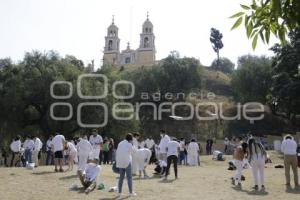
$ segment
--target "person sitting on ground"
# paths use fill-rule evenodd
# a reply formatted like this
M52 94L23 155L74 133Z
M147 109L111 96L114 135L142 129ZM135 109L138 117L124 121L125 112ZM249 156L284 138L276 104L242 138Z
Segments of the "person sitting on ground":
M149 178L149 177L146 172L146 168L149 163L152 153L149 149L145 148L140 148L142 149L138 149L136 153L137 163L137 165L139 173L139 177L140 179L143 171L144 177L145 178Z
M97 178L100 173L101 169L99 165L98 164L98 159L89 159L83 171L79 171L78 175L81 182L81 183L85 189L85 193L87 194L94 190L97 184Z

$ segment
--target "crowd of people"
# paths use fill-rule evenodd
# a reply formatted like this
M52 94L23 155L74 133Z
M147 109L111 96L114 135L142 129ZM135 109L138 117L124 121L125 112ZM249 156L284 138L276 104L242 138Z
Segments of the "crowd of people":
M233 158L234 159L233 163L236 169L235 175L232 178L232 185L237 185L240 189L242 186L242 173L243 169L247 168L251 168L253 179L254 186L253 189L257 191L259 189L263 191L265 190L265 164L270 161L264 146L260 141L256 139L251 136L247 138L240 138L239 143L234 150ZM291 135L286 135L281 145L281 150L284 155L284 164L286 180L286 186L291 188L290 177L290 169L291 167L293 172L294 178L294 182L295 188L299 189L298 171L297 150L298 146L296 142Z
M146 169L149 164L156 164L155 173L166 180L170 174L171 165L173 165L175 179L178 179L178 165L200 166L201 162L200 157L201 148L200 144L194 139L187 141L183 138L178 139L174 137L170 137L165 130L160 130L160 140L157 144L151 137L142 139L139 133L128 133L122 141L116 146L113 139L104 138L94 130L90 136L83 135L82 137L71 140L66 140L64 136L58 133L54 136L50 136L44 145L38 137L27 137L23 143L18 135L11 144L10 147L12 153L10 166L29 166L38 167L41 150L45 149L46 154L45 165L54 165L54 172L63 172L67 170L73 170L75 162L77 165L77 175L87 194L95 189L97 185L96 181L101 171L100 164L111 164L114 172L119 174L119 178L117 188L119 195L122 195L123 182L126 174L129 192L131 196L137 196L133 189L133 184L132 177L137 176L140 178L149 178ZM245 168L251 168L255 190L265 190L264 175L265 162L268 158L264 145L258 140L249 135L247 138L235 138L233 146L226 137L224 143L225 147L224 152L213 150L214 139L209 138L206 142L206 154L211 155L218 160L223 160L223 153L227 153L232 147L233 155L233 165L237 169L232 180L232 184L241 188L242 173ZM284 155L284 160L286 180L287 186L290 186L290 167L293 170L295 187L299 187L297 165L297 144L291 136L287 135L282 143L282 151ZM67 163L68 169L63 168Z

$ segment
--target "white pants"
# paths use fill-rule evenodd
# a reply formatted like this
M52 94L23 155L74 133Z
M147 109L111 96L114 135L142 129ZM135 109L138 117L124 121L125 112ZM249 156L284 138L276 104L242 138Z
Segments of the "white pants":
M188 154L188 164L192 166L197 166L198 164L198 155L196 154Z
M132 155L132 174L136 174L138 169L138 159L135 152L133 152Z
M79 159L78 164L78 170L84 170L87 163L87 162L89 155L88 153L79 153L78 158Z
M92 153L92 158L97 159L99 160L100 148L93 148Z
M235 179L236 181L237 179L238 183L241 183L241 179L242 173L244 162L239 160L234 160L234 165L236 166Z
M38 166L39 165L38 161L38 157L39 151L35 150L34 150L32 154L33 161L32 159L33 163L35 163L35 166Z
M252 160L250 164L252 168L252 173L254 181L254 185L264 185L264 173L265 161L265 157L263 156L259 156L253 155L253 156Z

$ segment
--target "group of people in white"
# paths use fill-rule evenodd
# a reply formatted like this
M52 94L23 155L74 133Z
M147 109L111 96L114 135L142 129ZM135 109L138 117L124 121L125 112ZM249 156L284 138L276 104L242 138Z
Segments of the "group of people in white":
M132 176L137 175L140 177L149 178L146 169L148 164L155 162L160 169L158 173L165 181L168 177L172 163L173 163L175 179L178 179L178 164L186 164L192 166L200 166L200 145L193 139L187 144L184 139L178 140L167 135L166 131L160 130L160 141L157 145L152 138L148 138L144 141L140 140L140 136L138 133L132 134L128 133L123 140L117 145L114 166L117 170L119 177L117 189L119 195L122 195L123 182L126 174L129 192L131 196L137 196L133 189L133 185ZM77 173L82 184L87 194L96 188L96 182L101 170L99 163L100 154L104 147L102 137L94 130L89 138L84 136L75 141L67 141L63 135L57 134L46 142L47 152L51 151L54 157L55 172L63 172L64 158L64 151L67 152L69 161L67 170L73 170L74 163L78 163ZM233 155L236 169L235 175L232 179L232 184L241 187L241 182L242 172L245 166L250 166L253 176L255 190L265 190L264 175L265 161L267 157L266 151L261 143L251 137L247 142L238 141ZM38 167L38 156L43 144L38 137L30 138L28 136L22 145L19 135L17 136L10 146L13 153L12 155L11 166L13 166L16 155L24 154L27 165L33 164ZM284 161L287 187L290 185L290 166L294 174L294 182L296 187L299 187L297 165L297 144L289 134L282 143L282 151L284 154Z
M234 156L234 163L236 170L234 177L232 179L232 185L237 185L240 189L242 186L242 173L243 169L247 168L251 168L253 179L254 185L253 189L257 191L259 189L263 191L265 190L265 164L269 159L267 155L266 151L263 145L253 137L249 137L247 142L241 140L239 145L235 148L233 158ZM286 186L289 187L291 186L290 179L290 168L292 168L294 179L295 188L299 188L298 172L297 167L298 167L297 154L297 144L291 135L286 135L281 145L281 150L284 155L284 164L286 180Z

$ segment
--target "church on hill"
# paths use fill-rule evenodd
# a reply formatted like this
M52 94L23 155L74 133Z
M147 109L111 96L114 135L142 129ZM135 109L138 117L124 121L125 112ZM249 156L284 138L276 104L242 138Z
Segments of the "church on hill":
M103 53L103 65L109 65L117 67L124 66L150 66L155 64L155 56L156 52L155 47L155 37L153 31L153 25L149 19L149 15L147 13L147 20L143 23L142 28L142 32L140 35L140 43L139 47L135 50L131 48L129 42L127 44L127 49L120 51L120 39L118 36L118 27L115 25L113 17L111 25L107 28L107 35L105 38L105 45Z

